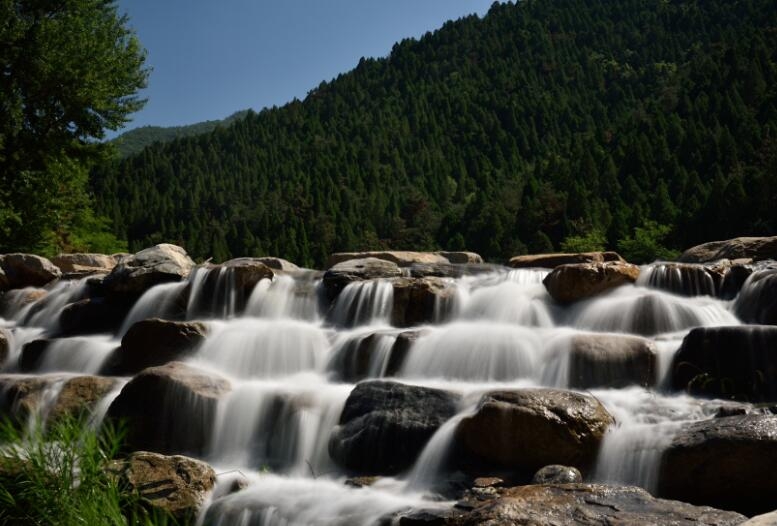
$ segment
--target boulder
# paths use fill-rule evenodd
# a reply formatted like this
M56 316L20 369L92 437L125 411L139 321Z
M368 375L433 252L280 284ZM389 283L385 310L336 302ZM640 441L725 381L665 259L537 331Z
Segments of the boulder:
M230 260L220 265L231 273L234 284L236 290L244 294L247 299L256 284L263 279L271 279L275 276L272 269L258 258L249 258L243 257Z
M687 296L696 296L701 295L716 296L729 269L729 266L714 266L685 263L658 263L646 267L641 273L639 283L650 287L668 291L672 293Z
M623 262L607 262L599 263L565 264L557 267L542 281L549 293L558 303L569 303L595 296L619 286L635 282L639 276L640 270L638 266Z
M179 281L187 277L194 266L194 262L189 257L184 249L178 246L169 244L159 244L123 258L103 281L103 287L107 294L136 298L140 296L147 290L157 284Z
M24 308L29 305L41 300L47 296L49 292L45 289L32 287L26 287L20 289L10 290L4 293L0 299L0 315L5 318L10 319L16 315Z
M326 265L330 269L337 264L353 260L372 259L377 259L394 263L400 267L406 267L415 264L446 264L450 263L449 259L439 253L425 252L399 251L369 251L365 252L344 252L331 254Z
M81 418L90 414L94 408L117 384L116 379L94 376L77 376L65 380L58 394L56 399L47 416L49 421L55 421L64 417Z
M723 280L719 288L718 295L721 299L728 300L734 299L739 293L747 279L754 271L754 266L749 264L732 264L724 275Z
M19 358L18 366L20 371L26 373L36 371L41 366L47 350L52 343L52 339L36 339L23 345Z
M701 327L693 329L686 335L673 360L671 371L672 388L679 390L685 390L698 395L753 401L777 401L777 326L732 326L728 327Z
M752 414L711 419L689 424L677 433L662 457L659 474L659 494L664 497L700 504L735 510L749 515L773 510L775 505L774 497L777 493L777 479L774 475L774 468L777 464L777 416L770 415Z
M300 267L293 263L281 258L275 257L270 257L266 256L264 257L252 258L256 261L262 263L271 269L276 270L287 272L295 272L300 270Z
M336 264L326 271L323 278L323 284L327 297L332 301L350 282L382 278L394 278L402 276L402 272L396 263L375 258L347 260Z
M208 331L207 326L200 322L177 322L154 318L140 321L132 325L122 339L121 345L108 359L103 367L102 374L122 375L131 375L149 367L159 366L171 362L185 358L193 354L204 340Z
M478 253L463 251L456 251L452 252L448 251L442 251L436 253L447 259L452 264L483 264L484 262L483 258Z
M462 514L446 523L458 526L486 526L509 525L534 526L616 525L733 526L741 523L747 518L737 513L655 498L642 488L626 486L611 486L600 484L522 485L507 489L497 498L478 503L471 512Z
M41 287L54 280L59 278L62 274L61 270L53 264L47 259L40 256L29 254L14 253L4 255L0 260L0 264L7 278L10 288L35 287Z
M392 280L393 290L393 304L391 318L392 325L399 327L408 327L440 321L449 310L452 303L456 297L456 285L450 280L432 277L423 278L399 278Z
M144 370L127 383L109 408L107 417L110 422L126 422L127 430L125 445L130 450L145 450L168 454L187 454L202 455L209 439L219 399L231 390L230 383L224 378L179 362L172 362L165 365Z
M341 466L353 472L370 475L395 474L411 467L427 442L440 426L456 413L458 396L442 390L384 381L369 381L358 384L349 395L337 426L330 437L329 450L331 457Z
M9 357L10 353L10 346L9 337L8 333L4 330L0 328L0 369L4 367Z
M615 262L624 262L623 258L615 252L590 252L586 253L553 253L515 256L509 260L508 266L515 268L547 268L552 269L558 266L568 264Z
M109 272L115 267L117 262L113 256L109 255L90 253L74 253L72 254L60 254L51 259L52 263L59 267L63 273L84 274Z
M10 287L10 281L4 270L3 270L1 266L0 267L0 292L7 291Z
M740 526L773 526L777 524L777 511L772 512L756 516L751 518L747 521L741 524Z
M531 482L533 484L566 484L579 483L583 482L582 475L578 469L573 467L560 465L550 465L542 468L535 473Z
M629 385L639 385L647 387L655 385L657 378L657 349L651 340L635 336L614 334L579 334L572 337L569 352L569 387L577 389L585 389L597 387L621 387Z
M199 510L216 484L216 474L212 467L203 461L179 455L167 456L145 451L133 452L126 460L114 461L109 468L117 477L121 486L139 494L141 498L152 507L171 514L180 521L187 524L195 519Z
M62 377L50 376L31 376L9 375L0 375L0 414L4 415L17 423L25 423L29 417L37 411L42 401L45 390L55 382L59 381Z
M506 470L518 470L530 475L548 464L560 464L572 466L584 471L594 464L603 436L614 420L598 400L590 395L564 390L538 388L490 392L482 397L474 414L464 418L459 424L456 433L456 439L465 451L489 465Z
M747 278L734 304L734 312L743 322L760 324L777 325L777 267L764 270L756 271Z
M754 261L770 259L777 259L777 236L769 237L741 237L727 240L710 242L690 248L680 256L679 261L690 263L704 263L727 259L731 260L745 258L750 258Z
M61 311L59 319L61 334L65 336L104 333L114 333L118 330L131 308L131 303L119 301L114 301L101 297L92 297L71 303Z
M370 377L384 376L389 377L397 375L412 345L423 332L419 330L399 332L385 356L385 339L393 337L391 332L376 332L360 337L353 338L340 347L330 362L328 368L333 373L336 380L346 382L357 382ZM376 370L382 366L382 370Z

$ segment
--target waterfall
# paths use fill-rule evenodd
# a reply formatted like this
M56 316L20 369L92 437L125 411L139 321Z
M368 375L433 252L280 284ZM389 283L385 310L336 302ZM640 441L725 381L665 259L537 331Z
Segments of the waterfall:
M246 309L246 315L264 318L290 318L315 322L319 320L319 291L320 279L312 279L304 274L292 277L288 275L277 275L273 280L263 279L256 285L248 301Z
M359 325L375 325L388 323L391 313L393 298L393 287L391 282L383 280L370 280L349 283L340 293L332 309L332 320L335 325L342 327L351 327Z
M167 283L154 286L147 291L139 298L130 311L123 322L118 334L120 337L124 335L132 325L141 320L158 317L167 318L175 317L175 311L187 285L187 282L178 282L174 283Z

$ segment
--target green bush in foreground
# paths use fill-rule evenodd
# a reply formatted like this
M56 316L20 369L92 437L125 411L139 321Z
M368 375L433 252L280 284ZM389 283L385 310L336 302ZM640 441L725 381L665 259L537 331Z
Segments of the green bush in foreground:
M75 419L65 419L45 427L40 423L22 431L8 421L0 423L0 525L112 525L173 524L172 518L154 511L149 511L137 494L122 487L118 475L111 468L111 462L120 450L122 434L109 427L98 432Z

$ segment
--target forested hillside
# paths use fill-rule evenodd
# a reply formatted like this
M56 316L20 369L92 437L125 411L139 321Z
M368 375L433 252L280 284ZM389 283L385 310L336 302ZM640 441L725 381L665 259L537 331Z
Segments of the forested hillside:
M773 0L528 0L512 4L495 4L485 18L471 17L452 22L418 40L400 41L386 59L362 60L354 70L312 90L305 100L262 111L207 134L151 146L136 155L92 173L98 211L112 219L117 234L128 239L131 250L163 240L182 244L196 257L274 254L302 264L321 264L332 251L388 247L402 249L469 248L494 261L526 251L549 251L571 237L604 238L611 247L633 235L636 227L669 231L664 243L675 248L737 235L777 233L777 3Z

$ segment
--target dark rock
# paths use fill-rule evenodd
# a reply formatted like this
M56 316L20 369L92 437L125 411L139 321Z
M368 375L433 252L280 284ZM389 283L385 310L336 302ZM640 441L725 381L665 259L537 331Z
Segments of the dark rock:
M0 264L7 278L10 288L37 287L41 287L54 280L59 278L63 272L47 259L36 255L28 254L14 253L5 255L0 258Z
M643 278L639 281L648 286L684 296L694 296L703 295L716 296L729 269L724 266L714 266L684 263L661 263L649 266L643 273Z
M546 268L553 269L560 265L571 264L594 263L601 263L614 261L623 262L623 258L615 252L589 252L587 253L558 253L540 254L516 256L510 259L508 265L514 268Z
M754 271L753 265L741 264L731 265L721 284L718 295L721 299L728 300L734 299L739 293L747 279Z
M371 279L400 277L402 272L396 263L375 258L346 260L331 267L324 275L323 280L323 284L327 297L331 302L349 283Z
M569 387L583 389L595 387L622 387L628 385L654 386L656 382L657 351L654 343L647 339L634 336L609 334L582 334L573 336L569 353Z
M0 292L7 291L10 287L10 282L5 272L0 265Z
M452 252L448 251L442 251L437 253L444 257L452 264L460 265L463 264L483 264L484 262L483 258L478 253L463 251L456 251Z
M150 288L161 283L177 282L187 277L194 266L194 262L189 257L183 248L169 244L160 244L123 258L103 281L104 290L110 295L137 298Z
M771 269L756 271L747 278L734 304L734 312L743 322L760 324L777 325L777 267Z
M659 478L659 494L664 497L700 504L735 510L747 514L763 513L774 509L777 490L777 479L774 475L774 470L777 465L777 416L752 414L711 419L690 424L679 431L664 454L661 462Z
M27 343L22 348L18 364L20 372L31 372L35 371L41 366L47 350L53 341L49 339L38 339Z
M692 329L684 339L674 358L671 371L672 388L679 390L686 390L694 394L751 401L777 401L777 326L732 326L728 327L703 327Z
M226 379L179 362L173 362L163 366L146 369L129 381L109 408L107 418L114 422L127 422L126 447L130 450L146 450L168 454L175 453L202 455L209 438L219 399L232 389Z
M704 263L717 261L723 259L731 259L750 258L756 261L768 259L777 259L777 236L771 237L743 237L720 241L714 241L690 248L680 256L679 261L691 263Z
M330 455L341 466L354 472L373 475L395 474L410 467L436 430L456 413L458 396L441 390L383 381L370 381L358 384L349 395L337 426L333 432L329 444Z
M532 479L532 484L566 484L579 483L583 482L582 476L579 470L573 467L560 465L550 465L542 468L535 473Z
M0 368L4 367L9 357L10 353L10 344L8 335L5 330L0 329Z
M115 333L131 309L131 302L113 301L100 297L92 297L71 303L62 310L59 319L61 334L67 336L103 333Z
M256 258L252 258L257 261L262 263L271 269L276 270L287 272L295 272L300 270L299 266L284 259L275 257L260 257Z
M551 296L560 303L569 303L595 296L619 286L635 282L639 275L640 269L635 265L623 262L608 262L604 263L594 263L559 265L542 281Z
M453 281L432 277L418 279L404 278L399 278L392 280L393 288L393 305L391 319L392 325L399 327L409 327L439 321L437 317L444 318L456 296L456 288Z
M565 464L584 470L594 464L603 435L614 420L597 399L590 395L563 390L549 389L523 389L510 391L494 391L483 396L475 413L460 422L456 432L456 439L463 449L488 464L507 470L517 470L530 474L548 464Z
M387 364L383 376L391 376L397 372L397 368L389 369L388 364L392 363L392 357L396 337L390 333L384 332L377 332L353 337L340 347L332 358L328 367L338 381L353 383L371 377L377 377L382 375L376 370L382 363ZM387 351L387 344L391 346Z

